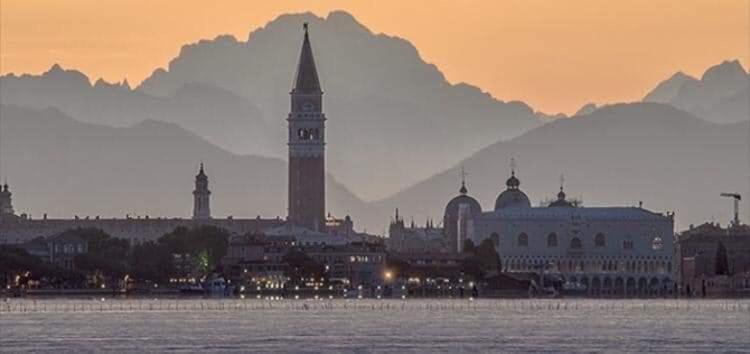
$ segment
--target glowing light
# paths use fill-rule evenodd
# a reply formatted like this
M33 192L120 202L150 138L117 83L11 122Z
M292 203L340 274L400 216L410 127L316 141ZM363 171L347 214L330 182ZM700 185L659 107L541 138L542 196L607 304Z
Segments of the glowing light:
M391 280L393 276L392 272L390 271L386 271L384 274L384 278L387 280Z

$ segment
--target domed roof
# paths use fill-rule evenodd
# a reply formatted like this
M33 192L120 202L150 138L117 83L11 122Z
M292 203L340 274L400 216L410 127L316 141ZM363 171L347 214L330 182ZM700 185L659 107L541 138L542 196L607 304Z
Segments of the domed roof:
M470 215L477 215L481 213L481 206L477 200L470 196L466 195L459 195L450 200L446 206L444 215L453 217L457 218L458 214L459 206L463 204L468 205Z
M549 207L574 207L574 205L570 202L566 200L566 195L563 188L563 178L561 175L561 181L560 190L558 194L557 195L557 200L549 204Z
M511 189L509 188L501 193L497 198L495 204L495 211L505 208L511 207L515 207L530 208L531 204L529 199L526 194L519 189Z
M466 187L465 180L462 180L460 189L459 190L459 195L450 200L445 209L444 216L444 222L448 222L450 220L456 220L458 217L459 206L463 204L468 205L470 215L479 215L482 211L481 206L477 200L472 197L467 195L468 191Z
M526 194L519 189L520 181L515 175L515 170L512 170L511 177L506 182L507 189L498 196L495 203L495 210L497 210L509 207L517 207L530 208L531 204L529 199Z

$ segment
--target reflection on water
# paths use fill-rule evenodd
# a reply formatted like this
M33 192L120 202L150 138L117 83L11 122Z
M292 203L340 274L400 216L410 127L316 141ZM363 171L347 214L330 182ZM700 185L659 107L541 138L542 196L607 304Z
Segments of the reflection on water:
M296 352L300 351L327 352L372 351L382 352L571 351L653 351L684 352L747 351L750 346L750 301L746 300L475 300L270 300L246 299L12 299L0 304L0 352L38 351L89 352L93 351L130 352L234 352Z

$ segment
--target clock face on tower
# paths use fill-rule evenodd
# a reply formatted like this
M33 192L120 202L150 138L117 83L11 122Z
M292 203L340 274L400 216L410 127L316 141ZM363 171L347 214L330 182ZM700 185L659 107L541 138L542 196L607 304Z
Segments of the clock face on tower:
M303 111L308 112L312 111L314 107L312 103L310 102L304 102L303 106L302 107Z

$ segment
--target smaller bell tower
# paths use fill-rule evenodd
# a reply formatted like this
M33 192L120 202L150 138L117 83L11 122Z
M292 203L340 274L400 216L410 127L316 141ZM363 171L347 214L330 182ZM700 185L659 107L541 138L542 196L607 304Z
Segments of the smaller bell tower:
M201 162L199 172L195 178L195 190L193 191L194 199L193 219L201 220L211 219L210 204L210 196L211 192L208 188L208 178L204 171L204 166Z
M0 217L7 216L11 216L15 215L15 213L12 204L12 194L9 189L7 181L0 187Z

